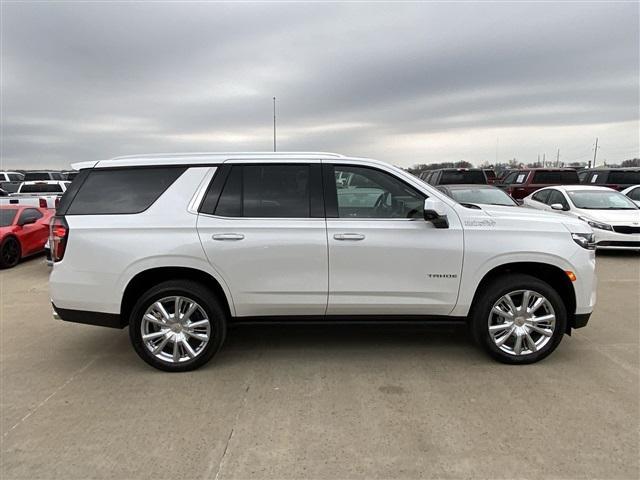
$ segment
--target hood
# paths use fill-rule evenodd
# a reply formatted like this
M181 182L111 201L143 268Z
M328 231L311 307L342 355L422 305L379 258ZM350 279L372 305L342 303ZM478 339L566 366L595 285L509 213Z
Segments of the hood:
M558 213L550 212L524 207L518 207L490 205L481 205L482 210L488 215L494 218L499 218L507 220L514 220L534 222L548 222L556 224L561 224L569 231L573 233L590 233L592 230L586 223L576 218Z
M584 217L601 222L614 225L621 224L627 225L635 223L640 224L640 209L632 210L600 210L578 209L577 208L576 213Z

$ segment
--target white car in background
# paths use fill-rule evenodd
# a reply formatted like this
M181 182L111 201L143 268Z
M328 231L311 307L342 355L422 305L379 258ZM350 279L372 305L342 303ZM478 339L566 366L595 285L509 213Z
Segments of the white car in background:
M584 185L569 185L543 188L524 198L524 206L540 210L555 211L576 217L586 222L593 228L596 242L596 248L619 249L635 249L640 250L640 208L630 199L621 193L609 188Z
M621 193L625 195L631 199L636 205L640 206L640 185L633 185L621 191Z

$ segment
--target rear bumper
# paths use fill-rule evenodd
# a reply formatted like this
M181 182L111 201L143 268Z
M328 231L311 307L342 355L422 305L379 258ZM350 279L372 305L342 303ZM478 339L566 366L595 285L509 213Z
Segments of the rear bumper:
M128 324L122 321L120 315L107 313L78 310L74 310L58 308L52 302L53 314L53 318L57 320L63 320L68 322L122 329Z

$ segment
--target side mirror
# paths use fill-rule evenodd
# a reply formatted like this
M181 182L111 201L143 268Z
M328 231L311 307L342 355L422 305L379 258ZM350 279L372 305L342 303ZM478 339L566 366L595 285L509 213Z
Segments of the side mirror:
M439 200L434 198L426 198L424 204L424 208L423 212L424 220L432 223L435 228L448 228L449 226L448 220L445 211L445 207L443 203Z
M554 210L560 211L564 211L565 209L562 204L556 203L552 204L551 205L551 209Z

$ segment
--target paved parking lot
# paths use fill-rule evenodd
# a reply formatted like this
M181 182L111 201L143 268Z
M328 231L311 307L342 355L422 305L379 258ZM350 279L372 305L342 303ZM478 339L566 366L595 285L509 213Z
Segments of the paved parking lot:
M232 330L221 354L201 370L184 374L165 374L143 364L129 346L128 332L52 321L47 290L48 269L41 258L31 259L12 270L0 272L1 324L1 478L241 478L486 478L490 477L639 478L640 258L636 255L598 255L599 303L588 327L565 339L557 351L542 364L520 367L503 366L488 359L456 329L369 327L244 327Z

